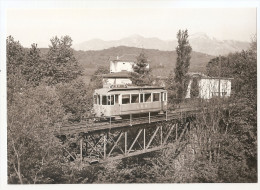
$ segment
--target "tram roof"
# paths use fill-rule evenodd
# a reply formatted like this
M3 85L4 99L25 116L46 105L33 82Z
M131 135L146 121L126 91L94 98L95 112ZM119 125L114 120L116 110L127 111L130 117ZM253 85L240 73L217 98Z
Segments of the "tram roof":
M121 92L119 93L126 92L136 93L145 92L157 92L166 91L163 87L155 86L129 86L127 87L122 87L106 88L97 89L96 88L95 93L103 95L110 94L112 94L116 92Z

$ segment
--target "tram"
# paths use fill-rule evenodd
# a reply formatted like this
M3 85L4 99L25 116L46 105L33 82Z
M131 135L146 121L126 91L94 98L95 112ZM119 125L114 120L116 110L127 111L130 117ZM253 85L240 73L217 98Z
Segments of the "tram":
M148 112L160 114L165 114L167 107L167 91L163 87L147 86L127 86L125 87L118 87L108 88L96 89L94 93L94 112L95 116L104 119L112 118L113 119L120 119L124 116L133 114L148 113Z

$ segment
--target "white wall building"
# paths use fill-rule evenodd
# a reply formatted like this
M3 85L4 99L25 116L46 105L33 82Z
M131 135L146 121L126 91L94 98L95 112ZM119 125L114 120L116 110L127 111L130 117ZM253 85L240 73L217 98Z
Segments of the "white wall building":
M127 54L120 57L120 58L118 57L112 60L110 60L110 73L113 73L125 71L130 72L134 72L133 67L136 63L136 55L131 54ZM147 64L147 68L149 69L149 64Z
M210 99L213 97L219 96L219 91L220 93L220 97L229 97L231 94L231 78L226 78L208 77L203 76L201 77L197 77L198 83L199 93L198 98L206 99ZM191 87L193 79L192 77L188 85L186 97L184 98L191 98Z
M124 71L132 72L134 71L133 69L133 65L136 63L132 61L130 61L114 60L112 61L110 61L110 73L114 73Z

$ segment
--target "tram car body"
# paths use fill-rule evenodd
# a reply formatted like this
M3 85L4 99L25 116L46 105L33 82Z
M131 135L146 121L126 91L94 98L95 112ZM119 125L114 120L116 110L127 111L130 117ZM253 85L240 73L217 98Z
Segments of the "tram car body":
M113 88L108 88L96 89L94 93L94 112L96 117L105 118L110 118L119 119L127 115L144 113L153 112L162 114L166 111L167 107L167 91L162 87L154 87L150 86L142 87L127 86L129 87Z

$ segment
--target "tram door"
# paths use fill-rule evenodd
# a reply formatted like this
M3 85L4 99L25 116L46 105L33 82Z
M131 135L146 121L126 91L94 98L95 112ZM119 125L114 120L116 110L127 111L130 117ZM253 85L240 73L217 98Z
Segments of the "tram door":
M161 97L160 95L161 99L161 111L163 111L163 105L164 95L163 97L164 93L162 91L161 93Z
M114 115L120 115L120 108L119 99L119 95L117 94L113 96L115 97L114 100L115 103L114 104Z

